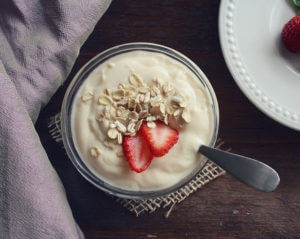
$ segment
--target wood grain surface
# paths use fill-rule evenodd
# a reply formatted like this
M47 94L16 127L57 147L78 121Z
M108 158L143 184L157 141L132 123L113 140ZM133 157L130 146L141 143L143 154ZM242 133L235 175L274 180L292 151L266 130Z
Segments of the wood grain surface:
M230 75L223 58L218 37L218 13L220 1L214 0L114 0L107 12L96 26L94 31L82 48L74 67L66 82L58 91L42 112L36 126L43 144L65 187L74 216L87 238L125 238L129 239L140 238L229 238L300 238L300 133L280 125L267 117L252 105L241 92ZM64 93L68 84L76 72L91 58L102 51L119 43L143 41L163 44L178 50L193 60L205 73L214 87L220 106L221 123L219 135L234 152L246 155L261 160L278 170L281 178L281 184L275 192L269 193L258 192L244 185L227 174L209 184L175 207L169 218L163 218L166 210L162 209L150 215L145 214L137 218L109 197L87 182L75 169L63 151L50 138L47 131L47 122L50 116L59 111Z

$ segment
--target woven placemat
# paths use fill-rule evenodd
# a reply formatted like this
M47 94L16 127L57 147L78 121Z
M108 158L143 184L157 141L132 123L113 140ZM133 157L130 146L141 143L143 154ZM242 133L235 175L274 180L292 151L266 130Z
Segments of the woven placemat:
M115 197L117 202L126 208L131 212L135 213L136 217L146 212L151 213L160 208L164 208L169 207L169 209L164 216L168 218L175 205L181 202L187 198L191 194L195 192L209 182L222 175L226 173L224 170L209 160L204 167L198 175L188 184L176 191L170 194L165 196L152 199L142 200L136 200L126 199ZM61 132L60 117L60 113L50 118L48 125L49 131L52 138L62 147L63 147ZM217 142L216 148L220 148L223 144L223 141L219 140Z

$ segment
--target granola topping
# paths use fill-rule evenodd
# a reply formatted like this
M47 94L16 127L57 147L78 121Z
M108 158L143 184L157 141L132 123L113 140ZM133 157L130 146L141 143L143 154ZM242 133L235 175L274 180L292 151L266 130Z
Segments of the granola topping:
M109 128L107 132L108 138L113 139L119 144L122 144L122 135L134 135L138 130L143 120L148 121L147 125L152 128L156 126L152 121L160 120L169 125L169 119L176 123L176 127L182 127L191 121L190 113L185 96L175 90L171 83L164 83L160 78L156 77L153 80L151 85L146 84L142 78L135 73L131 73L128 77L128 83L127 85L120 83L117 89L105 89L98 99L98 103L103 106L103 110L99 115L109 121Z

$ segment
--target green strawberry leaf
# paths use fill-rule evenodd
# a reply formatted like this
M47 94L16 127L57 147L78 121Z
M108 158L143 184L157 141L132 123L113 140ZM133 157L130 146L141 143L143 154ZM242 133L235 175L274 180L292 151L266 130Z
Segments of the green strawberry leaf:
M294 6L296 10L296 14L300 14L300 0L291 0L292 5Z

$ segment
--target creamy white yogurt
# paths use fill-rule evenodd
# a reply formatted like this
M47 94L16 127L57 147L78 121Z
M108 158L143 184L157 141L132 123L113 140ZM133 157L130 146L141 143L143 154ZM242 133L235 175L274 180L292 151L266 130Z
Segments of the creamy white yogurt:
M187 67L173 59L163 54L144 51L133 51L121 54L110 59L97 67L87 78L77 93L73 104L71 121L73 138L77 151L90 170L101 179L114 186L125 189L134 190L152 190L165 188L177 183L191 172L199 162L203 158L196 152L201 144L209 144L212 135L213 125L211 107L211 102L207 91L192 72ZM169 82L174 86L175 90L186 96L191 115L191 122L185 125L179 132L179 138L178 142L165 156L158 158L154 158L149 167L141 173L137 173L131 170L125 158L116 156L123 149L120 145L114 144L112 149L106 147L103 143L109 126L96 120L100 111L102 106L98 104L98 98L103 92L107 88L112 90L117 89L119 83L128 84L128 77L133 71L142 78L146 84L151 85L153 78L158 77L165 82ZM91 156L90 149L95 146L99 148L101 153L100 157L96 158ZM81 97L90 91L94 96L89 100L83 102Z

